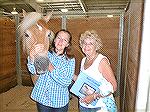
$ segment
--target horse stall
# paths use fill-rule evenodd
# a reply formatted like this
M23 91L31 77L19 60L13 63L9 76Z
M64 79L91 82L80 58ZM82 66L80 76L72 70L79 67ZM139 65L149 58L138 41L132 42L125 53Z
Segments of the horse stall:
M1 79L0 83L1 87L1 93L4 92L17 85L16 68L16 50L15 35L16 37L15 32L15 21L13 21L9 18L5 17L4 18L0 18L0 25L1 23L0 28L1 42L0 46L1 44L0 50L1 48L0 52L1 50L1 56L2 60L0 60L0 64L1 68L0 66Z
M127 10L124 14L115 16L112 18L102 16L96 17L98 16L88 17L89 16L82 17L78 17L66 18L66 16L63 18L54 18L52 17L48 23L48 27L55 33L62 28L66 28L68 30L72 33L72 39L73 51L72 51L75 55L76 63L76 67L75 74L79 74L80 62L84 55L83 54L79 46L79 40L80 34L87 30L96 30L101 38L103 43L103 48L98 52L100 52L108 57L117 80L118 84L118 89L114 95L115 97L118 109L118 112L135 112L136 93L137 89L138 77L139 62L141 41L142 29L143 4L142 0L138 0L142 2L135 2L132 0ZM33 84L31 80L30 73L27 68L27 57L22 49L22 43L20 38L17 32L17 27L21 21L22 18L16 15L11 17L0 17L0 39L1 39L0 43L1 47L0 48L0 81L0 100L1 98L0 107L0 112L36 112L35 102L30 99L30 94L33 88ZM69 112L78 112L78 99L72 94L70 101L69 108Z

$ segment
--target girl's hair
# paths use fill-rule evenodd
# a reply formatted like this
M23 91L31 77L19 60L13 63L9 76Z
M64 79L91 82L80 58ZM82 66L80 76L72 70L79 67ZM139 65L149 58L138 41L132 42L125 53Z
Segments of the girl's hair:
M95 40L95 44L94 45L96 46L96 50L97 50L101 49L103 45L102 44L101 38L100 38L96 32L96 31L93 30L89 31L90 30L86 31L85 32L81 34L79 42L80 44L81 49L83 46L84 40L88 38L91 39Z
M71 34L68 30L62 29L57 32L56 33L52 43L52 46L51 51L55 51L55 42L54 41L56 37L57 37L60 32L63 32L68 34L69 36L69 43L68 41L69 45L69 46L64 49L63 54L65 54L67 58L73 58L74 56L72 52L72 42L71 44L72 36Z

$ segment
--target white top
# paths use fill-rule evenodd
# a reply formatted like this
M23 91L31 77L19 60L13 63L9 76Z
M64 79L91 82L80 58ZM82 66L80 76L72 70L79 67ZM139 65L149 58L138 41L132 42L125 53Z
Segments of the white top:
M94 61L92 65L86 69L84 69L84 65L86 58L86 57L83 58L81 62L81 65L80 70L84 73L85 73L99 82L103 81L101 80L105 81L101 83L103 83L102 86L101 85L99 89L103 91L106 96L107 95L109 94L107 94L105 94L106 90L107 92L108 93L108 91L113 93L113 88L112 84L105 79L102 74L103 73L100 73L98 68L100 63L101 63L102 59L105 58L109 61L107 58L108 57L106 57L101 54L100 53ZM105 103L103 102L103 98L100 98L95 106L91 105L92 104L87 105L83 103L80 102L80 105L84 107L91 108L95 108L100 107L105 109L103 110L108 110L105 108L107 108ZM111 98L114 102L114 100L112 93L109 97L109 99Z

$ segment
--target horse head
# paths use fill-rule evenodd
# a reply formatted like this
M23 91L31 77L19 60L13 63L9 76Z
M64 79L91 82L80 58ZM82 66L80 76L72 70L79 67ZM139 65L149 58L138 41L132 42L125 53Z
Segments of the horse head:
M46 72L48 69L49 64L49 60L47 56L48 51L50 43L52 42L53 38L53 32L48 28L48 24L47 23L49 20L52 14L50 13L49 12L46 16L42 16L42 14L35 12L25 13L27 12L23 11L23 19L19 27L20 34L22 38L23 47L23 51L29 56L30 50L34 45L38 44L42 44L44 45L44 49L43 51L39 53L34 55L34 62L37 73L40 74Z

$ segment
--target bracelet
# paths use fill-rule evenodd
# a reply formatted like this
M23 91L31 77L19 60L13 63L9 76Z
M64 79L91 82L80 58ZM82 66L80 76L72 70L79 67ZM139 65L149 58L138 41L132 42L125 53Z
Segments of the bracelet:
M104 96L101 96L102 98L110 96L112 93L110 91L110 93Z
M94 100L97 99L97 95L95 93L94 96Z
M108 95L104 96L103 96L98 93L94 93L93 97L95 101L96 99L99 100L101 96L102 99L103 98L111 95L112 94L111 91ZM98 96L97 97L97 95L98 95Z

